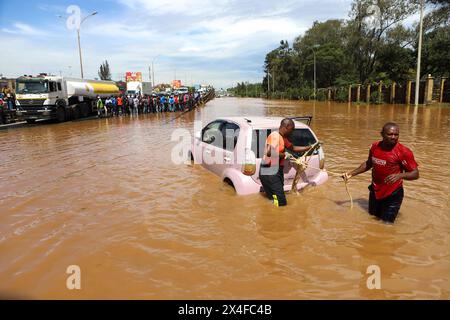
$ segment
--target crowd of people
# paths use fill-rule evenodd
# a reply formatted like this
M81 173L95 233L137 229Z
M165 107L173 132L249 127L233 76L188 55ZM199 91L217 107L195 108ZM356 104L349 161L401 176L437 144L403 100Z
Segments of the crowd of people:
M9 88L3 88L1 92L0 93L0 125L3 124L7 123L7 118L8 112L9 112L15 109L15 99L14 95Z
M169 94L137 95L126 95L112 96L104 100L97 96L97 103L98 117L102 117L127 115L134 115L152 113L158 113L184 111L191 110L201 103L203 102L202 95L198 92L193 93L177 94Z

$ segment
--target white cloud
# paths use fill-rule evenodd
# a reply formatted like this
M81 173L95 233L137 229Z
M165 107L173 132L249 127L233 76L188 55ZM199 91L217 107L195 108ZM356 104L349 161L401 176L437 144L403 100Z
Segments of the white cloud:
M224 8L233 2L229 0L176 0L178 1L170 0L119 0L119 2L135 10L146 10L154 16L173 14L180 14L190 16L204 15L216 12L220 8Z
M30 36L49 36L49 34L41 30L20 22L17 22L13 24L14 29L4 28L0 30L5 33L21 35Z

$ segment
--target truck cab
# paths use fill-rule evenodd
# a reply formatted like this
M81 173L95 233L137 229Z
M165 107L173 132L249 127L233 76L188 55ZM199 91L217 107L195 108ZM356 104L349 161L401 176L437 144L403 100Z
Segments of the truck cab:
M17 115L29 122L33 122L38 119L52 119L52 113L56 112L55 108L59 105L68 105L68 100L66 88L61 77L21 77L16 80L16 97Z

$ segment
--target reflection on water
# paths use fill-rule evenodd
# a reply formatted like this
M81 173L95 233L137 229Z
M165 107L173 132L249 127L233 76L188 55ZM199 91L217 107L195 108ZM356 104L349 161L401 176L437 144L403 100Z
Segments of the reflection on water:
M289 102L226 98L213 100L204 108L177 118L174 114L140 116L136 118L106 119L36 126L0 132L0 296L5 297L48 298L218 299L247 298L257 299L350 298L450 298L450 247L449 188L450 128L448 108L393 105L376 106L321 103ZM193 129L194 120L202 120L204 124L218 116L271 116L314 115L312 127L325 146L328 170L343 172L365 161L371 142L378 140L381 127L388 120L400 124L400 140L413 150L421 170L421 180L405 183L406 197L395 226L382 224L366 214L370 173L352 179L350 186L356 207L350 211L347 193L341 181L333 177L323 186L306 189L300 196L288 195L289 207L277 209L261 195L240 197L211 173L198 166L170 164L170 154L175 142L169 141L174 128ZM66 289L66 267L73 264L81 266L82 291L73 292ZM380 266L382 274L382 290L370 290L366 288L367 267L374 264Z

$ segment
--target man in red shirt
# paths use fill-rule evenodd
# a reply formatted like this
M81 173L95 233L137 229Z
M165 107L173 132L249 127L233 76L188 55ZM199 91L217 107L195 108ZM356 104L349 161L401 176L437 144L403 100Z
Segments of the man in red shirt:
M398 142L399 136L399 128L397 124L393 123L386 123L381 131L382 141L373 143L370 149L368 160L352 171L346 173L342 176L345 181L352 177L365 172L372 168L372 183L369 187L370 192L369 197L369 213L381 219L386 222L394 222L400 209L404 194L403 187L403 180L415 180L419 178L419 173L418 166L410 149Z
M286 206L287 202L284 190L284 162L287 155L285 151L289 149L295 152L304 152L309 150L312 146L295 146L287 139L291 135L295 128L295 123L290 119L287 118L281 121L280 127L278 132L275 131L270 134L266 141L266 145L263 158L260 169L259 176L261 182L264 190L269 199L273 201L274 205L279 206Z

